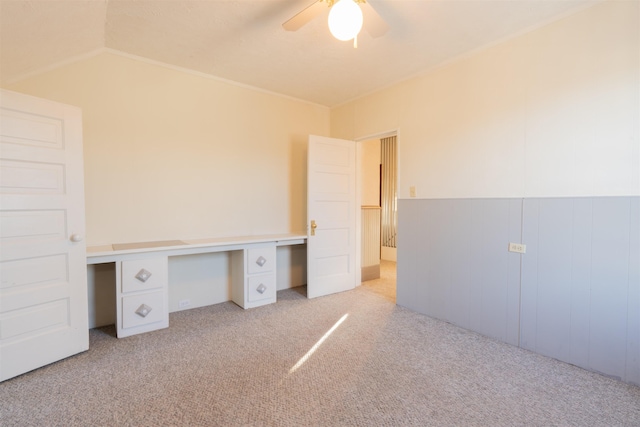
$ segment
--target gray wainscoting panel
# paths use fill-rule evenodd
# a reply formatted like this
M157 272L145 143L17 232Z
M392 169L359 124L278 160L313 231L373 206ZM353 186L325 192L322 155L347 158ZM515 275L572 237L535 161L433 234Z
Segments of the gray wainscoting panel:
M451 281L451 266L452 248L451 233L452 223L451 212L453 204L451 200L439 200L436 204L431 201L421 204L420 215L423 226L421 231L417 234L420 240L420 254L417 261L419 266L417 278L423 291L420 295L420 299L426 313L436 318L448 320L450 311L448 298L448 292Z
M523 241L527 246L527 252L523 257L521 285L521 346L530 350L625 380L628 357L630 321L637 321L629 309L632 284L630 280L631 216L631 197L597 197L592 198L558 198L526 199L524 203L523 226Z
M398 228L396 296L397 304L418 312L423 312L420 308L420 304L418 300L419 286L416 276L418 270L417 265L417 261L419 250L419 241L416 234L420 226L419 213L419 204L409 200L398 199Z
M570 351L571 321L572 240L573 228L572 201L565 199L549 199L540 201L538 216L538 231L537 242L533 246L537 246L537 298L536 349L539 353L555 357L562 360L569 360ZM528 263L528 258L525 253L523 262Z
M522 255L518 253L507 252L508 261L507 272L508 276L507 281L508 286L507 291L507 343L520 346L520 315L521 293L521 283ZM523 199L508 199L509 203L509 242L518 243L522 243L522 231L523 203Z
M527 349L640 385L640 197L537 198L533 199L399 199L399 227L397 301L400 305ZM519 242L527 245L526 255L508 252L508 242Z
M508 243L520 241L521 199L447 199L425 200L399 200L398 276L397 297L398 304L501 340L516 345L518 344L519 323L519 293L520 255L508 252ZM415 221L410 225L405 223L411 219Z
M523 228L523 241L527 246L527 253L523 255L522 274L521 335L521 346L545 355L578 364L572 357L572 345L581 350L576 352L582 363L587 361L588 337L591 237L591 199L585 199L586 203L573 199L526 199L524 203Z
M592 238L592 198L575 198L573 202L573 222L571 270L570 295L571 301L570 312L571 318L569 352L568 361L579 366L589 367L589 331L591 295L591 264L592 250L591 246Z
M476 304L481 296L481 288L474 285L474 280L477 276L476 272L481 269L480 257L474 257L473 255L481 252L479 233L474 228L474 204L472 200L461 200L452 204L451 219L451 242L456 265L451 269L451 279L448 297L450 304L450 311L445 318L452 323L468 329L474 329L474 319L481 317L481 306ZM464 263L466 268L459 268Z
M591 264L592 278L590 316L589 368L621 378L625 376L626 362L626 350L629 279L630 217L630 198L593 198L592 259Z
M471 295L473 303L471 311L471 329L486 335L518 346L520 255L508 251L509 242L520 242L521 201L516 199L472 199L471 221L472 227L469 239L473 250L468 252L466 257L456 257L455 269L469 269L471 276Z
M536 351L537 337L537 306L538 300L537 296L538 274L537 265L538 255L538 245L536 244L539 232L537 219L539 215L539 200L535 199L529 199L523 201L523 223L528 225L523 229L522 242L528 246L521 266L521 293L520 316L520 346L529 350Z
M631 198L630 211L630 222L629 285L628 320L626 371L626 376L625 380L640 386L640 197Z

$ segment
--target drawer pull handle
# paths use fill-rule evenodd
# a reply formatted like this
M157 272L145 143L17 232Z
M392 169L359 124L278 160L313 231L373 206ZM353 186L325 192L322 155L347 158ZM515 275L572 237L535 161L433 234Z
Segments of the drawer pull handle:
M152 273L146 270L147 269L142 269L136 274L135 278L144 283L151 277Z
M260 267L264 266L264 264L268 261L262 256L261 256L256 260L256 264L260 266Z
M147 304L142 304L135 312L135 313L144 318L149 314L152 309L152 308L146 305Z
M261 294L263 294L267 289L267 287L263 284L261 284L257 287L256 291Z

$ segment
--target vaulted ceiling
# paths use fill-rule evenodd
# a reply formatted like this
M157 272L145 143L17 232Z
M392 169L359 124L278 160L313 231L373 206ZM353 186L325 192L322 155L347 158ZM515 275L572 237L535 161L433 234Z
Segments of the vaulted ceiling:
M358 48L354 50L352 42L341 42L330 36L327 26L328 11L295 32L284 31L281 24L315 0L0 0L0 78L3 83L11 83L38 72L107 49L114 50L327 106L334 106L419 74L466 53L551 21L602 0L370 0L370 4L389 25L390 29L383 37L373 38L363 31L358 38Z

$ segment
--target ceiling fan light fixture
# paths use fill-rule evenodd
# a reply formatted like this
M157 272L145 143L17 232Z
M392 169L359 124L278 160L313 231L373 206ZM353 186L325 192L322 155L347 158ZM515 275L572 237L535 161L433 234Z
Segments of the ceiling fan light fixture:
M352 0L338 0L331 8L329 12L328 23L329 29L332 35L337 39L343 41L351 40L357 36L361 29L363 24L363 15L360 7Z

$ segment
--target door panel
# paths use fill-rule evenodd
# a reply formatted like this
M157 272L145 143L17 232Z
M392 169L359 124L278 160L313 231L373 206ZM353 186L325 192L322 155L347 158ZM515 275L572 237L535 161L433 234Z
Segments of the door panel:
M356 286L356 271L359 267L356 255L356 149L355 142L311 135L309 139L308 160L308 233L307 244L308 266L308 283L307 293L310 298L352 289ZM312 220L318 226L314 229L311 228Z
M60 118L48 117L42 117L26 112L15 111L8 108L3 110L2 117L2 131L3 141L8 142L12 142L21 145L30 145L43 148L62 149L63 145L62 131L64 122Z
M69 237L73 234L84 235L84 210L81 114L78 108L2 90L0 100L0 369L0 381L5 380L88 349L88 321L86 275L86 247L84 241L72 242Z
M27 162L21 161L17 162L2 160L0 165L2 188L3 193L26 194L61 194L64 190L64 168L60 165L41 164L33 162Z

